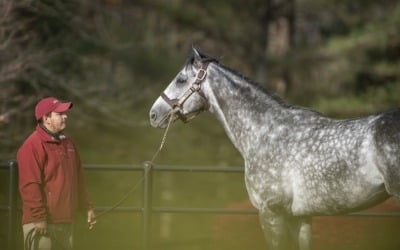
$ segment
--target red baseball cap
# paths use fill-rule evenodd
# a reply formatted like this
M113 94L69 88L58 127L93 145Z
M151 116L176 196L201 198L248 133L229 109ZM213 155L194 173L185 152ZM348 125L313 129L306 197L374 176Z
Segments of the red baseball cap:
M52 112L61 112L59 113L65 112L70 109L72 108L73 104L72 102L61 102L57 99L53 97L48 97L39 101L36 106L35 110L35 114L36 120L40 119L45 115Z

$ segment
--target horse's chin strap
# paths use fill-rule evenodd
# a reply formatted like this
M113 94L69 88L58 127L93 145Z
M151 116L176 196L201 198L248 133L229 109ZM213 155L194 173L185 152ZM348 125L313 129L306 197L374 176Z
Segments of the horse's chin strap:
M176 114L185 124L195 117L200 113L205 110L209 109L209 104L207 98L201 90L201 84L206 77L207 73L207 68L209 64L212 60L208 60L203 62L200 69L197 74L196 79L193 83L191 87L178 99L170 99L163 91L160 96L164 99L164 101L172 107L172 113ZM188 115L183 114L183 105L192 94L197 93L201 98L203 103L202 108L195 112Z

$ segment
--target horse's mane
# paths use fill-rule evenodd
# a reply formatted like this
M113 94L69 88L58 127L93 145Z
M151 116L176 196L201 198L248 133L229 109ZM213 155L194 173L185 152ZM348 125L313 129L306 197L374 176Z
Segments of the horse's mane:
M281 105L286 107L290 107L292 106L288 103L273 91L269 89L262 84L242 74L242 73L218 62L218 66L227 71L244 80L242 81L252 86L257 90L260 91L265 94L269 97L277 102Z
M293 106L289 104L273 91L267 88L263 85L256 81L244 75L238 71L231 68L225 65L220 63L218 59L209 56L202 53L201 52L201 56L202 62L208 61L212 61L217 65L224 70L229 72L234 75L240 78L245 82L252 86L257 90L260 91L268 96L279 104L283 106L289 108ZM187 60L185 66L186 64L186 67L193 64L195 59L194 55L191 55ZM236 84L234 86L238 87Z

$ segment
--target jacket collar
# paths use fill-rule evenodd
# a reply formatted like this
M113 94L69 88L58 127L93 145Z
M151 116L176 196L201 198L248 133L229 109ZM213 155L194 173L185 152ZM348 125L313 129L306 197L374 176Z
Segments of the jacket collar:
M49 142L59 142L64 139L67 137L63 134L62 133L58 134L54 134L49 131L43 126L39 124L38 124L36 128L36 130L41 138L42 138L42 140Z

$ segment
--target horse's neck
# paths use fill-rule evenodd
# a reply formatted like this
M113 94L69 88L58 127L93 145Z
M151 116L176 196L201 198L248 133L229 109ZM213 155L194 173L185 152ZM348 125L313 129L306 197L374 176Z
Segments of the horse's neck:
M249 83L242 77L236 75L229 71L215 67L213 73L205 87L206 92L208 96L210 104L210 112L214 114L220 121L223 125L228 135L235 146L243 155L247 154L264 134L278 126L278 122L283 114L288 105L274 95L261 90L254 85Z

